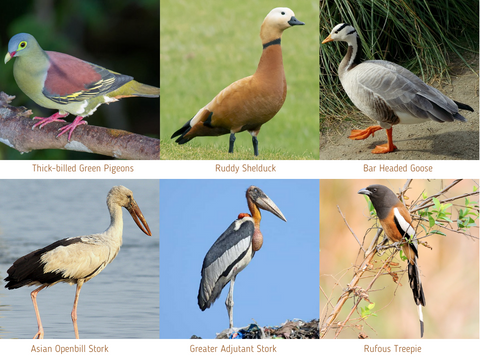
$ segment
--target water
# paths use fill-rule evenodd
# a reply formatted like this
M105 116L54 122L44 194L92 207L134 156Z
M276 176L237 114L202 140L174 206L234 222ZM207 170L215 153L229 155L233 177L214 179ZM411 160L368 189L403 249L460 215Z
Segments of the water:
M123 185L131 190L152 231L152 238L145 235L136 225L127 211L123 210L124 224L123 245L116 259L97 276L84 284L81 291L77 313L80 338L88 339L131 338L146 339L159 337L159 252L159 207L158 180L0 180L0 293L0 338L32 338L38 330L30 293L36 287L25 287L13 290L5 290L3 278L7 275L6 271L17 258L65 237L97 233L105 230L109 224L109 216L105 201L108 192L113 185ZM75 338L70 315L72 309L76 286L60 283L40 291L37 300L46 338Z

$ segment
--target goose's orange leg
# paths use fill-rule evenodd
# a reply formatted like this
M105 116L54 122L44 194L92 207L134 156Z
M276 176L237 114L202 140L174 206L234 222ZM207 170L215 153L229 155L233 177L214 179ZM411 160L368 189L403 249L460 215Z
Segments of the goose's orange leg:
M392 128L386 130L387 133L388 143L386 144L376 146L374 150L372 150L372 153L377 154L382 154L392 152L397 148L393 143L392 135L392 131L393 127L390 127Z
M373 137L375 132L380 130L383 128L380 126L371 126L366 129L362 130L352 130L349 136L349 139L358 140L363 140L367 138L371 135L372 135Z

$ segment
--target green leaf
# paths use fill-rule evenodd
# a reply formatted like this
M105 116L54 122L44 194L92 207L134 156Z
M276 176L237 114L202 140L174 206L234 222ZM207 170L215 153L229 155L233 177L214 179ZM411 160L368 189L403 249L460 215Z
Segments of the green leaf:
M426 234L428 234L428 232L425 226L421 223L418 225L420 225Z

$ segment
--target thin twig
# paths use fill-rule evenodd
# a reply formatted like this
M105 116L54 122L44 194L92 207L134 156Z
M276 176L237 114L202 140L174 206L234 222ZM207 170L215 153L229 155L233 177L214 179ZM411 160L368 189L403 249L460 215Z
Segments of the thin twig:
M376 275L375 276L365 290L365 292L368 292L381 274L382 274L384 268L385 268L386 264L389 264L398 251L398 248L397 250L393 252L380 268ZM335 338L337 338L344 326L348 321L353 313L357 308L359 304L363 299L364 298L359 298L352 308L351 310L344 321L340 324L338 329L335 335Z
M349 225L346 219L339 206L337 204L337 208L341 215L346 225L352 234L359 245L360 247L363 251L365 254L365 250L360 242L357 237L353 230Z
M349 297L352 290L358 283L369 266L368 265L373 258L376 253L376 249L374 246L371 251L367 251L366 256L359 269L355 274L353 278L338 300L334 308L328 317L324 325L321 330L320 334L320 338L323 338L329 330L344 304ZM377 233L371 243L376 243L384 229L378 229Z

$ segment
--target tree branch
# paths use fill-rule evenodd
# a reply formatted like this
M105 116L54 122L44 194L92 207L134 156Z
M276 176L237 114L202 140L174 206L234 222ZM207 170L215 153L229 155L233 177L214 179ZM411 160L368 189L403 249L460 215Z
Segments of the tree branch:
M66 135L56 138L59 128L65 125L64 123L52 123L41 129L32 129L34 122L30 117L32 112L23 107L18 108L8 105L15 98L0 91L0 141L22 153L40 149L57 149L79 151L99 154L121 159L140 160L158 160L160 153L160 140L122 130L110 129L88 125L82 125L75 130L69 143Z
M343 306L348 299L352 291L358 283L363 276L364 273L370 268L369 264L370 264L377 251L375 245L378 241L383 230L384 229L378 229L376 234L370 245L368 250L363 261L354 276L341 295L336 304L334 308L324 323L320 331L320 338L323 338L327 333L340 312Z

